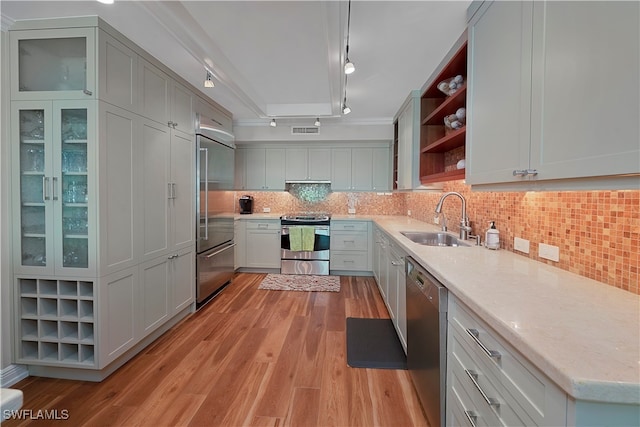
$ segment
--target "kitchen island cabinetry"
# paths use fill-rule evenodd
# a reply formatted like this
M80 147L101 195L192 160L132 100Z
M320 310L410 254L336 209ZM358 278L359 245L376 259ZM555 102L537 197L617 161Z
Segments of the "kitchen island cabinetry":
M531 184L546 185L542 180L600 177L640 173L640 129L636 123L640 113L640 5L636 2L485 2L475 15L469 26L469 53L470 63L469 96L470 100L467 171L467 183L474 185L505 183L520 183L522 188L530 188ZM571 182L564 181L551 188L570 186ZM598 100L595 104L591 98L595 93Z

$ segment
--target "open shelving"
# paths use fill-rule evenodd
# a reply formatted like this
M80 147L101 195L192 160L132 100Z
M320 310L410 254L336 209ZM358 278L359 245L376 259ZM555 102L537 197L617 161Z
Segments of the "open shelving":
M467 45L466 40L442 68L421 96L420 165L420 180L423 185L465 178L465 169L457 169L456 165L457 161L464 157L464 150L466 139L466 126L456 130L447 130L444 124L445 117L456 112L460 107L466 107L467 81ZM437 86L440 82L457 75L462 75L465 81L462 87L449 96L440 91ZM455 151L456 156L445 155Z
M17 283L20 301L19 308L19 330L18 361L24 363L66 366L95 367L95 334L94 307L95 303L94 282L88 281L19 278Z

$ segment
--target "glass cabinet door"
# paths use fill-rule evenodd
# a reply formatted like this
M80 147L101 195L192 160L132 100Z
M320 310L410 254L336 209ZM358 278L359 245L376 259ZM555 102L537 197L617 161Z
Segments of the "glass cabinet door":
M11 44L13 63L13 68L12 94L14 99L83 99L93 96L95 83L95 30L91 28L74 28L70 29L11 31Z
M18 109L19 152L19 167L20 229L21 263L26 266L47 267L47 255L51 244L47 235L52 226L49 202L53 196L51 186L52 182L51 165L48 160L52 149L51 128L51 108L32 108Z
M19 101L14 103L12 119L19 126L12 128L13 138L19 148L14 151L15 176L19 184L14 190L14 217L21 223L14 228L14 236L19 243L20 255L16 262L16 273L61 274L76 276L90 275L95 267L95 215L94 208L96 204L94 171L95 149L95 101Z
M61 142L60 161L62 201L61 209L62 231L62 267L81 268L88 268L89 247L88 242L88 229L89 225L88 210L89 193L87 175L88 168L87 160L88 156L87 131L87 108L61 108L60 112L61 132L60 138Z

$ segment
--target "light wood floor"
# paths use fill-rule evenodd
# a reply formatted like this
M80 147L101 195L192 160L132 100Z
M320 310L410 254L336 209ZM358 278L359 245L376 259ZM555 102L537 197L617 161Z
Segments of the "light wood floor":
M240 273L232 284L201 310L186 319L101 383L97 383L29 377L13 387L24 390L25 400L23 409L68 411L69 419L58 424L70 426L410 426L428 426L407 371L351 368L346 365L346 317L388 318L388 314L373 278L341 277L341 292L318 292L270 291L256 289L264 275ZM11 421L3 423L6 427L21 425L52 425L51 421Z

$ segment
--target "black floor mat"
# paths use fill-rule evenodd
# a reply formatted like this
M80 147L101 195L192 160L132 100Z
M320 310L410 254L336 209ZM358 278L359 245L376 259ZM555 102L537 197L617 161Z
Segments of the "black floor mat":
M350 367L363 368L398 369L407 369L406 357L391 319L377 319L355 318L348 317L346 321L347 351L347 363Z

